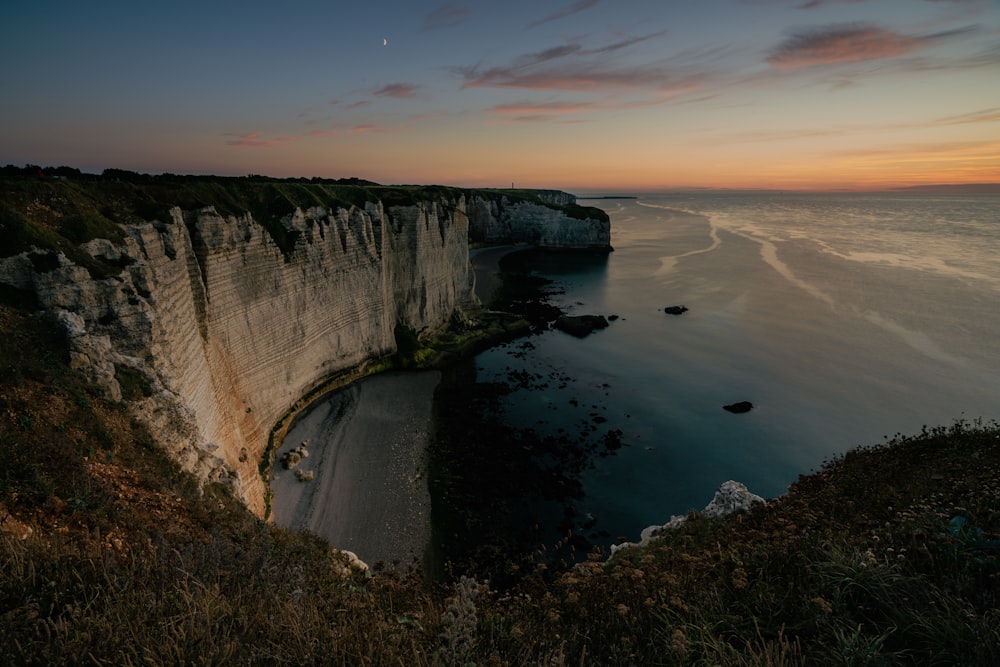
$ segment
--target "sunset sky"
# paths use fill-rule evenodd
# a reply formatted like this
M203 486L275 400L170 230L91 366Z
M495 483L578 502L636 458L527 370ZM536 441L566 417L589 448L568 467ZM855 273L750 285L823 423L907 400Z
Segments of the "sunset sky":
M1000 181L1000 2L992 0L641 0L267 1L3 2L0 14L0 164L68 165L92 172L111 167L138 171L238 175L360 177L383 183L435 183L473 187L548 187L586 193L695 187L861 189L936 183Z

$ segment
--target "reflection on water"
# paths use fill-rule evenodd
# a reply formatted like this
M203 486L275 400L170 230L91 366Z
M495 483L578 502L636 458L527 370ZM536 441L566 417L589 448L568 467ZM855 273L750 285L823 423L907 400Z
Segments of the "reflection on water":
M618 315L610 327L580 340L554 330L532 338L530 349L514 345L485 352L476 359L479 381L509 382L512 375L565 373L570 381L528 383L503 397L507 423L543 434L578 433L586 426L621 430L624 448L595 458L594 467L583 474L583 497L574 503L575 529L604 545L623 535L633 539L643 527L704 505L721 482L735 478L763 496L780 495L795 478L854 445L879 443L885 435L917 432L922 425L946 424L958 418L1000 418L1000 308L1000 269L988 249L1000 247L1000 197L896 198L797 195L777 200L762 195L733 197L668 197L609 202L615 252L602 256L548 255L521 258L562 291L551 297L572 314ZM746 415L729 415L720 406L747 399L757 407ZM691 310L680 316L665 315L663 307L684 304Z

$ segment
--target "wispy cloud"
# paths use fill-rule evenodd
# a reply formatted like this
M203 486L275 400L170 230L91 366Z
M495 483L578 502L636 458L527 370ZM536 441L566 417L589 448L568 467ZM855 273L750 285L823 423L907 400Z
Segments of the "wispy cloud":
M814 9L824 5L830 4L851 3L857 3L864 2L867 0L810 0L797 6L801 9Z
M497 105L487 110L489 114L507 121L536 123L541 122L572 123L583 122L583 118L572 118L601 107L597 104L584 102L550 102L536 103L528 101L522 101Z
M911 122L887 123L849 124L819 128L804 127L798 128L792 127L780 130L768 131L745 132L733 134L719 134L712 142L722 144L745 143L770 143L778 141L809 139L818 137L841 136L876 133L882 135L891 132L917 130L928 130L942 126L987 123L1000 123L1000 107L993 107L955 116L937 117ZM966 142L961 145L981 145L974 142Z
M341 100L333 100L328 103L333 107L338 107L345 110L351 110L367 106L371 104L371 100L359 100L352 102L345 102Z
M292 136L278 136L267 138L263 137L260 132L249 132L247 133L227 133L224 135L232 138L226 141L226 145L246 147L272 147L295 140Z
M569 114L589 110L595 107L594 103L564 102L556 102L534 103L527 101L521 101L496 105L489 109L489 113L504 115Z
M562 19L590 8L598 4L599 0L579 0L555 12L535 21L529 23L528 28L536 27L543 24Z
M665 91L661 90L638 98L624 98L620 96L611 96L595 101L551 101L539 102L524 100L495 105L486 110L489 115L509 121L520 122L555 122L560 123L585 122L587 116L607 111L637 109L661 105L674 102L673 93L689 91Z
M418 97L418 93L419 87L413 84L407 83L391 83L373 91L373 95L380 97L387 97L397 99L410 99Z
M585 48L581 42L574 41L516 57L508 64L492 67L470 66L453 68L463 79L462 88L516 88L538 90L600 91L606 89L651 89L668 90L677 88L679 78L685 78L684 86L688 87L690 77L681 75L663 63L651 63L635 65L619 65L609 60L608 55L661 36L663 32L625 38L596 48Z
M935 161L956 162L960 161L995 164L1000 153L1000 141L961 141L947 142L937 141L932 142L875 146L877 147L848 149L832 153L832 155L895 162L919 162L933 158Z
M768 63L777 68L801 68L819 65L854 62L887 58L903 55L924 47L927 39L899 34L876 26L861 24L849 24L800 31L792 35L774 49L767 59Z
M222 136L229 137L225 143L231 146L254 148L271 148L305 139L317 139L348 136L386 133L393 132L399 129L390 126L368 123L351 125L345 124L324 128L313 129L298 135L282 135L267 137L259 132L235 133L226 133Z
M347 131L348 134L356 135L363 134L385 133L391 131L388 127L372 124L363 124L354 126Z
M588 63L568 63L563 65L532 69L528 71L505 68L493 68L482 72L472 69L462 72L466 79L463 88L491 87L496 88L515 88L537 90L592 92L608 92L613 89L652 90L671 92L690 89L698 85L696 76L679 77L666 66L654 65L645 65L630 67L604 68Z
M322 137L331 137L369 134L386 133L394 130L388 126L372 124L358 124L356 125L347 125L326 129L320 129L309 132L306 136L315 138Z
M467 8L457 3L452 2L437 7L428 12L424 17L423 31L431 31L454 26L463 22L468 12Z

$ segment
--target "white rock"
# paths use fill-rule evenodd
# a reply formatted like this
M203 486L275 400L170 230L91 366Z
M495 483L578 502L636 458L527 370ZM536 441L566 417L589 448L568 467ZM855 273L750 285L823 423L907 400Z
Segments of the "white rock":
M742 511L747 511L757 504L762 504L766 502L763 498L750 492L744 484L730 480L721 484L711 502L698 514L711 518L725 516ZM644 546L657 539L665 532L679 527L687 520L688 516L674 515L666 524L648 526L641 531L639 543L627 542L610 546L610 557L614 556L617 552L625 548L637 546Z

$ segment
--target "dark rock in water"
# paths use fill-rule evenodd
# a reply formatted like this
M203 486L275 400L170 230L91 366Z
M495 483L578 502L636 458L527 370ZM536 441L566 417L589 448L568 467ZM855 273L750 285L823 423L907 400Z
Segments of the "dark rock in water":
M669 306L664 308L664 312L667 314L676 315L680 315L688 311L687 307L683 305L679 305L675 306Z
M748 412L753 409L753 404L747 400L723 406L724 409L732 413L739 414Z
M618 320L620 315L614 314L608 317L609 322Z
M597 330L606 328L609 324L606 318L600 315L590 315L574 316L562 315L556 319L554 327L558 329L577 337L582 338Z

